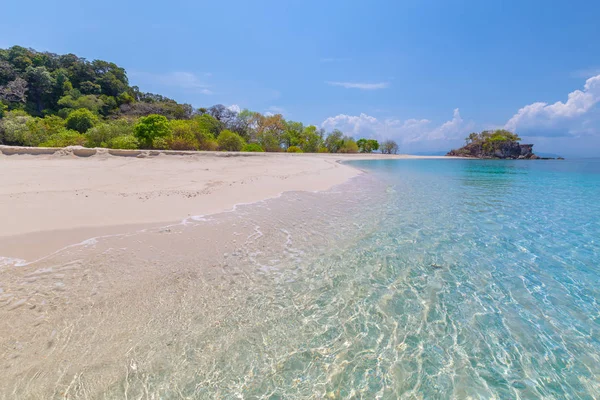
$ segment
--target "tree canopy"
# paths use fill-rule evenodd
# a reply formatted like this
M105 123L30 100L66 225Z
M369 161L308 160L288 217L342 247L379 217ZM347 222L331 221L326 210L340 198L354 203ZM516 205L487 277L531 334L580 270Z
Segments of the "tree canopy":
M336 129L328 134L317 126L285 119L281 114L264 114L246 109L240 111L219 104L208 107L195 108L158 94L143 92L136 86L130 86L125 69L111 62L100 60L90 61L72 54L62 55L15 46L0 50L0 144L27 146L57 146L82 145L90 147L133 148L153 148L183 150L212 150L290 152L369 153L380 149L379 142L369 137L357 140ZM388 147L381 146L381 153L388 152Z

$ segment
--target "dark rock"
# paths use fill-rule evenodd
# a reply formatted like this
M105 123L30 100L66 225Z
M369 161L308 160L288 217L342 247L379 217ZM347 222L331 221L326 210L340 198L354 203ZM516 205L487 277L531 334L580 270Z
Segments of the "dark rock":
M535 159L539 158L532 152L533 144L521 144L518 142L508 140L497 144L495 148L490 150L485 150L483 145L480 143L471 143L459 149L452 150L445 155L450 156L487 159Z

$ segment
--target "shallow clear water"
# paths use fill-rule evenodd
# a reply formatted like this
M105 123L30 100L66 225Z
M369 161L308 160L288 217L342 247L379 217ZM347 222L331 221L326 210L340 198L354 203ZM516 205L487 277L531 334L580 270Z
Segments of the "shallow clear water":
M600 160L556 161L384 160L352 163L368 173L325 193L289 193L277 199L242 207L232 212L164 229L90 242L23 269L21 276L6 274L0 280L0 318L11 322L10 337L0 343L3 371L11 372L0 386L1 393L26 398L244 398L248 399L319 398L598 398L600 392Z
M396 352L388 372L395 371L397 394L409 392L423 396L528 397L564 398L571 397L593 398L600 395L600 184L600 160L540 162L454 160L379 161L354 164L379 176L393 186L394 197L387 206L390 210L389 219L382 221L379 231L363 243L368 261L386 259L393 267L380 277L385 288L372 290L373 308L398 323L395 340L402 343L402 352Z

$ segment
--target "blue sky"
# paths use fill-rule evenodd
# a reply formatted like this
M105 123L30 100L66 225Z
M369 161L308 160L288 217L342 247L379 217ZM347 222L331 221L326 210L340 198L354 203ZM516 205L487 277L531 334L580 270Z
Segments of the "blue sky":
M218 103L265 112L283 113L285 117L331 129L339 128L351 135L396 139L404 151L446 150L459 144L469 131L506 126L513 129L540 151L572 155L600 156L600 1L461 1L427 0L393 1L248 1L209 2L173 0L168 2L130 0L91 2L57 0L53 1L3 2L1 10L0 48L16 44L57 53L74 53L83 57L113 61L127 69L132 84L137 84L142 90L156 92L196 106L207 106Z

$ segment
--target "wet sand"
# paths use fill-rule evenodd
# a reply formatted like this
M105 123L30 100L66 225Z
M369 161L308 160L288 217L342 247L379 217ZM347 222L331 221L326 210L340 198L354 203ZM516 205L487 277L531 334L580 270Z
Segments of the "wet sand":
M16 267L0 267L0 369L4 372L0 384L0 398L48 399L121 398L225 398L245 385L242 380L249 379L250 388L257 388L258 378L282 379L282 362L271 358L300 347L299 341L316 334L322 328L315 323L303 328L301 337L292 339L286 329L300 330L304 316L293 308L281 306L293 300L307 310L314 299L305 297L304 290L310 286L299 281L292 292L282 284L293 282L296 270L346 247L346 236L356 229L357 220L347 217L359 213L378 191L346 181L343 192L332 190L318 193L292 192L277 198L238 207L235 212L226 212L170 226L111 236L70 247L36 262ZM365 220L359 224L365 233L375 228L376 221L363 212ZM329 286L334 283L314 277L321 284ZM357 190L359 197L349 196L347 192ZM259 347L264 339L267 346L264 352Z

